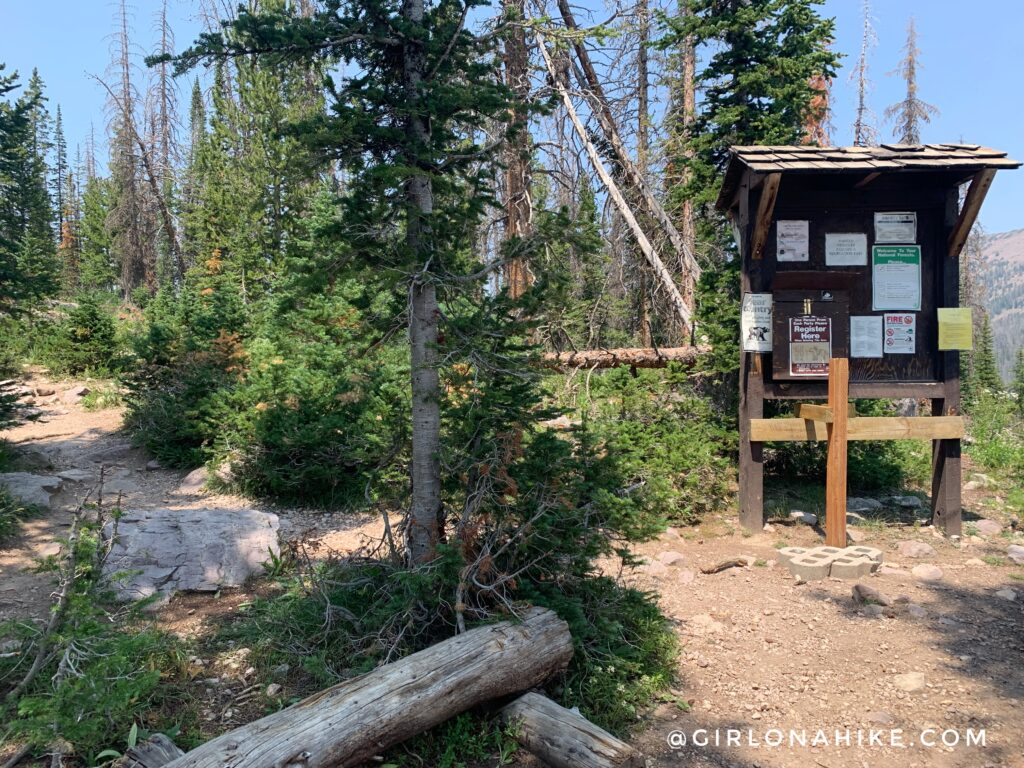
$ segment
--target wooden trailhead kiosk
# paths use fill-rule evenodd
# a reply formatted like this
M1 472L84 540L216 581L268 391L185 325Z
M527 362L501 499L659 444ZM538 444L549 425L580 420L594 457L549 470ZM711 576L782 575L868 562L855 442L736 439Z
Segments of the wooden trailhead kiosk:
M997 170L1021 165L1001 152L971 144L885 145L877 147L733 146L717 207L730 216L740 253L742 286L739 429L740 521L749 530L763 527L763 442L784 440L827 440L826 545L846 547L846 440L929 439L933 441L932 510L934 524L955 535L961 531L961 437L959 351L972 348L970 309L959 309L959 257ZM848 404L849 398L929 398L931 417L857 417ZM794 418L764 419L763 408L765 399L796 400ZM827 399L827 405L804 402Z

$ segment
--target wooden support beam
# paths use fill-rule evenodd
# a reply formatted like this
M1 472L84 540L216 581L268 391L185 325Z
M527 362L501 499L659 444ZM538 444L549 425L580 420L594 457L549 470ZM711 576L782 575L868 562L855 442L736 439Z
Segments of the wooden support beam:
M961 416L939 416L935 417L856 417L847 419L847 440L897 440L901 439L952 440L961 439L965 433L964 422ZM827 427L826 423L798 418L780 418L774 419L752 418L750 422L750 440L763 442L780 441L818 441L827 440Z
M876 171L868 174L861 180L854 184L854 189L861 189L867 186L879 177L881 176L881 172Z
M765 176L754 224L754 229L752 237L751 254L752 259L758 260L762 259L764 250L772 220L781 180L781 173L772 173Z
M844 548L847 544L846 533L847 465L847 415L849 368L849 360L845 358L831 358L829 365L829 391L828 408L832 413L832 422L827 425L828 442L826 470L826 519L825 540L826 546Z
M807 420L823 422L827 424L833 422L834 418L834 414L831 406L818 404L798 404L796 408L796 417ZM850 419L856 416L855 406L848 402L846 410L847 415Z
M958 218L949 237L948 243L949 247L948 254L949 258L957 258L964 246L978 215L979 211L996 173L996 169L986 168L976 173L973 177Z

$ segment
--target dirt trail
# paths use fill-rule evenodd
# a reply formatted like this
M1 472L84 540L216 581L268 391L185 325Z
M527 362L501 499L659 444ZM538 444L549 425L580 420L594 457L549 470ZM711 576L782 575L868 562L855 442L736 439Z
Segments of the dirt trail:
M691 766L873 768L1024 766L1024 569L1005 559L1008 544L1024 543L1001 516L998 490L968 492L967 508L1006 524L1004 532L951 543L925 527L875 525L857 529L865 544L882 550L892 571L860 580L890 597L908 599L886 612L852 602L852 581L829 580L798 584L774 558L779 545L813 546L821 543L820 532L801 524L776 523L773 530L750 537L739 530L731 517L710 520L698 527L670 532L637 550L651 563L633 577L639 586L655 591L675 626L682 648L677 689L682 704L662 703L645 720L636 741L653 766ZM3 436L20 447L30 470L46 474L80 468L97 475L101 464L106 465L128 508L167 506L254 507L253 502L233 496L191 495L177 492L185 472L146 468L148 457L122 434L120 409L92 412L62 402L59 394L36 403L45 412L41 420L11 430ZM51 512L26 524L23 534L0 553L0 618L44 616L52 587L47 577L27 572L38 556L53 552L89 482L69 483ZM337 551L350 550L380 530L376 519L270 508L281 517L284 536L319 540ZM247 597L240 592L217 600L207 595L189 595L172 601L163 611L168 627L185 634L202 633ZM936 550L922 558L901 557L895 546L906 539L924 542ZM743 555L753 564L703 576L699 568ZM924 563L939 566L943 577L931 582L914 578L910 568ZM706 746L669 747L672 731L709 742ZM908 693L897 686L909 672L923 675L922 689ZM985 747L964 745L969 731L985 733ZM729 728L739 732L740 745L728 745ZM922 745L922 732L939 744L931 749ZM961 743L943 747L942 736ZM781 734L783 745L770 746Z

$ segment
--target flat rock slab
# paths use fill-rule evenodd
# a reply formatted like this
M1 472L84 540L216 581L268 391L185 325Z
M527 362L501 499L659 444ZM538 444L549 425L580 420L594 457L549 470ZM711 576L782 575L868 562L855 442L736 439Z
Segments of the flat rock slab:
M118 535L105 569L108 575L119 573L129 575L113 580L120 599L137 600L156 594L168 598L176 591L214 592L223 587L241 586L249 576L260 572L262 565L279 552L278 535L279 521L276 515L249 509L182 509L129 510L124 513L118 524Z
M5 486L13 496L20 498L23 502L45 508L49 508L51 496L61 490L64 481L60 477L39 475L24 472L0 473L0 486Z

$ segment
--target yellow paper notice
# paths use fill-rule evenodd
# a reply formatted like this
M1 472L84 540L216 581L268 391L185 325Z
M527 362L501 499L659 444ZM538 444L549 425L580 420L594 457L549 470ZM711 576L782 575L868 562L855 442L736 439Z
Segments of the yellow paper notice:
M971 308L938 308L938 315L939 330L938 335L938 350L973 350L973 344L972 328L973 328Z

